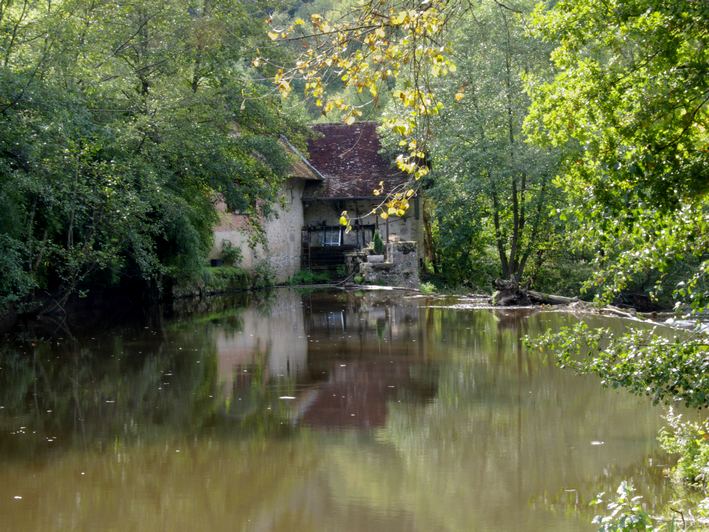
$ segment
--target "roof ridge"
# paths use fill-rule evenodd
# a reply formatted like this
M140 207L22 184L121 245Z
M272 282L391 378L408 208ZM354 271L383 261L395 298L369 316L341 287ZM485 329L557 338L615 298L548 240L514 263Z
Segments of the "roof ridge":
M293 153L301 159L301 160L321 181L325 179L324 175L295 147L285 135L281 134L280 138Z

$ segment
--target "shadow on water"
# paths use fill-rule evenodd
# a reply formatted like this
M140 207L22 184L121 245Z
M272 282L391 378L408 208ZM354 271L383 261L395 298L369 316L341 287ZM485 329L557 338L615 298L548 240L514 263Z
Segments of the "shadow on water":
M442 308L427 304L427 300L389 292L298 292L283 288L265 299L244 300L227 297L188 303L111 328L59 329L50 334L34 325L0 347L0 515L11 530L94 529L177 530L590 530L588 502L597 491L613 489L623 477L641 478L650 504L660 504L668 497L655 437L662 422L659 411L643 399L601 388L598 380L558 370L547 356L524 351L522 338L573 322L573 316L545 312ZM622 328L622 322L590 317L592 323Z

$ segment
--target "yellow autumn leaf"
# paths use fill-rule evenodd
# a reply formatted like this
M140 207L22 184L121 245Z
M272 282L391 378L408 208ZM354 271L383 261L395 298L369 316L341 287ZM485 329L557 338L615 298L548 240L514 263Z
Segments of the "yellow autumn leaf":
M454 97L457 102L461 101L464 97L464 92L461 90L456 93Z
M380 215L380 217L384 220L388 219L388 215L387 212L382 212Z
M393 25L400 25L404 23L407 19L407 12L403 11L396 14L390 18L390 23Z
M278 83L277 87L279 91L283 96L287 96L291 91L291 87L289 82L285 79L281 79Z
M278 32L270 31L267 34L270 39L272 40L276 40L279 38L279 34Z

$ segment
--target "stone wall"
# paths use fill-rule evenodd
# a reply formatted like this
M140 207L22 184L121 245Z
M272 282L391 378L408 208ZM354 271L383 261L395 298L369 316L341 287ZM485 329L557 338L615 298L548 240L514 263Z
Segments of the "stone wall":
M248 220L246 216L227 212L226 206L223 202L217 205L220 221L214 229L214 244L209 258L219 258L225 241L241 249L243 257L241 265L245 270L251 271L262 262L268 263L275 275L276 281L280 283L286 282L290 277L300 270L301 252L301 231L304 223L302 197L304 181L297 179L290 179L284 185L282 194L283 204L274 204L274 214L263 225L268 245L266 250L261 245L251 248L249 244Z
M249 244L249 225L247 216L228 212L224 202L217 203L219 222L214 229L214 242L209 259L220 259L225 240L241 249L243 257L241 267L250 272L260 264L266 262L275 274L276 282L283 283L301 269L302 239L301 231L304 225L319 225L324 221L326 225L338 226L341 210L348 210L351 217L370 212L376 206L376 202L369 200L331 201L309 200L304 204L302 200L304 180L290 179L284 185L282 194L283 202L274 206L274 215L263 223L268 246L265 250L261 245L251 248ZM414 254L416 270L422 249L423 233L422 214L413 204L404 217L391 217L388 222L388 233L392 243L418 242ZM361 220L362 224L375 224L385 241L387 233L387 223L377 216L367 215ZM343 245L358 245L356 230L344 235ZM406 261L411 261L412 257L407 257ZM371 239L367 236L365 244Z
M387 249L387 262L362 262L359 267L359 273L363 276L365 284L418 288L420 284L419 273L418 247L415 241L401 241L388 244Z

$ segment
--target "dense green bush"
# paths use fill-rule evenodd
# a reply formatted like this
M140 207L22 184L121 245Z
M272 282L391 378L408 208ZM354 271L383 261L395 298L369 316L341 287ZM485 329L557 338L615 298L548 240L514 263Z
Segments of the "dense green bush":
M605 504L609 514L605 515L594 516L593 523L597 525L600 532L624 532L653 530L653 521L649 514L643 509L641 501L643 497L634 495L635 489L632 482L622 481L617 490L615 498L607 502L604 499L606 493L599 493L592 504L597 505Z
M290 278L289 284L294 285L305 285L327 283L331 281L330 275L326 272L315 272L309 269L305 269L299 271Z
M682 417L671 409L667 416L668 427L662 429L659 440L664 450L671 454L678 456L678 461L674 470L676 480L690 485L696 488L706 491L709 486L709 418L699 422L683 421Z
M274 286L276 283L276 274L268 261L264 260L256 264L251 273L251 287L257 289Z
M23 268L25 248L22 243L12 238L8 235L0 235L0 271L3 273L0 276L0 315L2 314L1 309L8 304L16 302L27 294L35 285L35 280L30 273Z
M242 250L234 245L229 241L224 241L223 244L221 256L223 261L225 265L230 266L239 266L243 258Z
M382 255L385 251L385 247L380 234L378 231L375 231L372 242L373 242L373 248L374 254L378 255Z
M215 267L206 267L201 270L199 276L195 279L186 279L177 284L172 293L177 297L209 295L238 290L247 290L267 288L275 285L275 276L269 264L265 261L258 264L252 271L248 271L241 267L224 265Z
M42 3L4 3L0 16L0 48L3 62L0 79L0 306L26 298L51 296L60 301L81 290L119 285L156 290L167 281L197 281L212 245L215 195L220 194L231 208L267 215L290 163L278 140L285 133L294 142L301 142L304 130L292 113L287 116L280 110L280 101L256 80L239 39L226 38L224 27L250 41L249 46L267 45L260 52L270 54L260 6L229 0L212 5L208 13L189 10L182 1L114 3L79 0L46 8ZM258 284L267 284L267 276L260 275Z
M421 293L426 294L432 294L436 292L437 290L436 286L433 283L429 282L422 282L420 286L420 289Z
M632 329L626 334L617 335L605 328L590 329L584 322L571 327L566 327L557 332L550 332L528 343L555 355L561 367L569 367L581 373L592 373L601 377L603 385L625 388L638 395L648 395L656 402L682 401L689 407L704 408L709 407L709 342L706 334L678 334L671 338L656 335L656 331Z
M219 267L211 267L203 269L202 277L204 284L204 292L208 294L226 292L232 290L244 290L248 289L253 285L249 273L239 267L229 266L221 266Z

